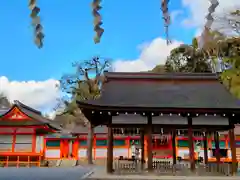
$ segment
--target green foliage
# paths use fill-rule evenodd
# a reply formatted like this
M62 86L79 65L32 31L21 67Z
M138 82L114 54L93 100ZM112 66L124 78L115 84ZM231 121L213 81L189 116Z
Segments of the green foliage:
M165 66L163 65L157 65L157 66L153 68L150 72L157 73L163 73L167 70L165 70Z
M174 49L170 52L170 56L166 59L165 67L159 65L154 68L151 72L156 72L163 73L162 68L166 72L210 72L212 71L209 60L211 60L211 63L216 65L219 57L223 60L223 64L228 67L221 73L221 80L224 84L234 96L240 98L240 37L233 37L229 38L225 37L219 32L211 32L207 35L211 35L211 41L204 44L203 49L198 49L198 43L196 38L194 38L191 45L182 44L178 47Z
M196 38L194 38L192 42L192 45L189 45L183 44L178 47L174 49L170 52L170 56L168 57L165 65L168 72L208 72L210 71L207 60L206 61L205 55L202 50L198 48L198 43Z

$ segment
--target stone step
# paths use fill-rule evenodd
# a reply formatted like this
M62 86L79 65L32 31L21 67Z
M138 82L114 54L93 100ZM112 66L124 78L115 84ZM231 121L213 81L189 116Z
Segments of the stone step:
M73 159L63 159L58 167L72 167L77 165L77 160Z

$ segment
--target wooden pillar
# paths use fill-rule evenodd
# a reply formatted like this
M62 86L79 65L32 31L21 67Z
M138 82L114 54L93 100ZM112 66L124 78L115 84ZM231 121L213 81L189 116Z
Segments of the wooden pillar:
M192 122L192 118L190 117L188 117L188 131L189 147L189 153L190 167L191 171L195 171L195 165L194 150L193 135Z
M236 144L235 139L234 128L234 124L233 126L229 131L230 147L231 147L232 163L232 175L235 175L237 171L237 165L236 150Z
M112 117L110 117L108 125L108 139L107 144L108 142L107 147L108 145L107 150L107 173L111 173L109 174L113 173L113 137L112 122Z
M172 150L173 164L174 166L176 163L176 130L174 130L176 129L172 130Z
M142 129L140 133L140 137L141 149L141 168L143 171L144 167L144 160L145 162L144 153L145 155L144 148L145 148L144 145L144 129Z
M94 132L94 128L93 124L89 122L88 125L88 130L87 145L87 154L88 164L93 164L93 153L92 155L93 151L93 142Z
M228 143L228 135L224 135L225 141L225 149L228 149L229 148Z
M215 149L215 154L217 165L217 171L219 171L220 161L220 153L219 140L219 136L218 132L215 131L214 134Z
M96 135L94 135L93 140L93 159L96 160L96 147L97 139Z
M207 141L208 137L208 133L206 132L205 131L203 139L204 145L204 162L206 166L208 163L208 139Z
M152 171L153 169L153 162L152 153L153 155L152 150L152 116L150 114L146 117L148 118L147 131L147 138L148 144L147 148L148 164L148 171Z

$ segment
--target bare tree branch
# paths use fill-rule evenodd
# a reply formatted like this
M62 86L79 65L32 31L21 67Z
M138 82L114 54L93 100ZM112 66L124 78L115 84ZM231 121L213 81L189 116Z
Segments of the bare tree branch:
M227 34L232 35L240 35L240 12L239 10L235 10L231 11L229 10L228 12L221 14L216 14L215 16L215 20L214 22L216 27ZM236 9L240 9L240 7L236 7Z

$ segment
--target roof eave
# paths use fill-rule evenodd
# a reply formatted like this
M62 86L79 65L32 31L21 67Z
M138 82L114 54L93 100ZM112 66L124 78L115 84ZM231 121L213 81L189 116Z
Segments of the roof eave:
M197 108L187 107L183 108L173 107L153 107L133 106L116 106L96 104L86 102L78 101L77 102L77 103L80 109L92 111L110 111L127 112L131 113L132 112L151 112L170 113L213 113L220 114L233 114L240 115L240 109L236 108Z

